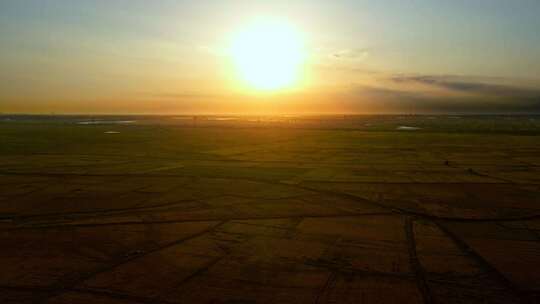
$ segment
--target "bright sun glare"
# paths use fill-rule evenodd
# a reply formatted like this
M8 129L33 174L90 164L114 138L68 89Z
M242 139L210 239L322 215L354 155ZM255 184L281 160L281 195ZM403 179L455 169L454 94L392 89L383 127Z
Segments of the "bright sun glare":
M293 85L299 80L301 72L302 65L305 59L305 55L302 38L299 32L290 25L285 22L274 20L266 20L253 23L235 35L231 45L230 52L233 62L241 80L257 90L273 90L285 88Z

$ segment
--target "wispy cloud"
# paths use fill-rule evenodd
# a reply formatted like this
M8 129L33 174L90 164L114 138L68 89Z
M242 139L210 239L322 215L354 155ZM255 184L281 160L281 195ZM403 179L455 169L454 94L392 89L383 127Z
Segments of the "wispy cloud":
M345 49L337 50L330 55L334 58L339 59L345 59L362 60L366 58L369 54L369 50L365 48L361 48L359 49Z
M475 94L486 97L519 98L540 98L540 88L536 87L531 87L493 83L482 81L470 80L465 77L453 76L414 75L410 76L404 75L391 76L391 80L396 83L402 84L413 83L426 85L440 88L452 91Z
M523 98L521 99L508 99L495 98L487 99L482 97L448 96L432 94L423 92L405 91L397 89L368 86L360 86L350 92L346 95L342 97L342 101L346 102L348 111L362 111L366 110L377 113L540 113L540 99Z

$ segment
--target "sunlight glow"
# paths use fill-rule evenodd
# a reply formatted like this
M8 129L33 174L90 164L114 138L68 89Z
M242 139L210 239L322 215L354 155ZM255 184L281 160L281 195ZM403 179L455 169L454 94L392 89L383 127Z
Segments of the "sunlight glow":
M238 74L242 81L254 88L258 90L273 90L280 89L294 85L298 81L300 77L302 65L305 59L305 55L303 43L300 33L291 26L285 22L274 20L266 20L256 22L245 28L234 36L230 49L230 54Z

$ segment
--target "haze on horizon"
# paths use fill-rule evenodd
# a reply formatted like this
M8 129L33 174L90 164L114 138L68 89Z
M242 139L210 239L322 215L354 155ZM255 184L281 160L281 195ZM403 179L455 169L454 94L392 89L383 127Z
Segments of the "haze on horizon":
M0 2L0 113L136 113L163 114L222 113L250 114L307 113L540 113L540 2L535 0L419 1L321 1L166 1L120 0L108 1L27 0ZM249 25L267 17L295 30L271 31ZM230 53L239 44L240 49Z

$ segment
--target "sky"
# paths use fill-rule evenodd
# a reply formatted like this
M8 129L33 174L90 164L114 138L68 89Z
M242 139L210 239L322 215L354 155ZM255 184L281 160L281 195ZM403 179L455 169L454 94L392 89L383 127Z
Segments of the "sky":
M301 1L228 1L210 0L188 1L105 0L83 1L61 0L6 0L0 2L0 113L186 114L214 114L225 113L244 114L423 113L528 113L540 111L540 1L536 0L455 0ZM301 77L294 85L277 90L259 91L242 83L228 53L233 36L261 18L283 21L301 34L304 56Z

